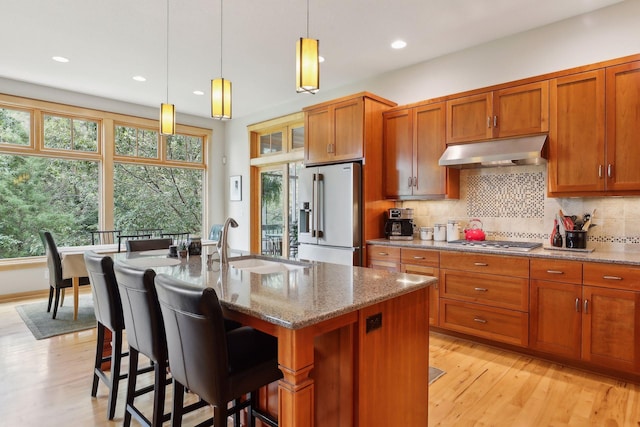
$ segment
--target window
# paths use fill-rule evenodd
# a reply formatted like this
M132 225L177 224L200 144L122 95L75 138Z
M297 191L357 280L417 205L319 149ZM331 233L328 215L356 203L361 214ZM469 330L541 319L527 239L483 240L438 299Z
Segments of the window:
M202 163L202 155L203 149L202 138L193 136L183 135L179 134L167 137L167 154L166 156L167 160L174 160L195 163Z
M0 108L0 143L5 144L10 144L22 146L30 146L31 144L30 132L31 126L31 115L29 112L5 108Z
M98 122L64 117L59 117L48 115L44 115L44 147L54 149L98 152Z
M178 134L171 138L159 137L157 121L0 94L0 260L43 255L44 249L38 232L43 229L51 231L59 246L91 244L91 230L121 229L125 231L160 228L167 232L186 232L203 236L203 218L206 196L203 190L206 179L206 144L210 137L210 130L178 125Z
M282 132L273 132L275 133L266 134L260 136L260 154L267 154L280 152L283 150L282 143Z
M96 229L98 222L98 163L94 161L69 160L21 155L10 155L0 154L0 233L0 259L40 255L44 254L44 248L38 234L39 230L49 230L56 238L56 243L60 246L88 244L88 231Z
M159 132L156 130L152 130L119 125L115 125L115 155L156 159L158 158Z
M115 228L120 230L161 229L166 232L187 232L197 235L201 235L202 227L202 219L203 183L204 171L197 169L178 168L116 163L114 174L114 216Z

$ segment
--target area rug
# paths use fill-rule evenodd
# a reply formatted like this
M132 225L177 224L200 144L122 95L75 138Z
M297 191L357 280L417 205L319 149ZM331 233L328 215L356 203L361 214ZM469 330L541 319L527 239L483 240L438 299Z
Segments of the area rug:
M52 313L46 311L47 307L47 301L27 304L16 306L17 311L26 325L37 340L88 329L96 327L96 321L93 306L92 295L82 296L79 299L79 303L78 316L77 320L73 321L73 304L72 297L70 294L65 301L65 305L58 308L56 319L51 319Z
M442 370L434 367L429 366L429 385L430 385L443 375L446 373Z

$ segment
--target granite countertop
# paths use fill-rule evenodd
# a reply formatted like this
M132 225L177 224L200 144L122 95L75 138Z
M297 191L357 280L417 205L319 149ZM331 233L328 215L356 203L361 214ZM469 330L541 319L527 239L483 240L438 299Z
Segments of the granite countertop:
M437 282L436 278L418 275L399 273L319 262L307 263L290 262L300 266L289 271L266 274L260 274L230 267L221 268L214 254L210 263L206 262L210 250L203 250L203 256L190 256L186 259L172 258L168 263L166 251L159 251L143 253L121 253L113 255L115 260L137 268L152 268L159 274L167 274L198 286L214 288L224 307L291 329L299 329L426 287ZM287 261L279 258L251 255L252 258ZM247 255L228 259L231 265L234 260L247 259Z
M535 258L555 259L607 263L619 264L635 266L640 266L640 253L618 252L612 252L595 250L590 252L551 249L548 244L527 252L500 249L484 248L480 246L471 247L437 241L428 241L416 239L412 240L390 240L383 238L367 240L366 244L371 244L419 249L429 249L462 252L473 252Z

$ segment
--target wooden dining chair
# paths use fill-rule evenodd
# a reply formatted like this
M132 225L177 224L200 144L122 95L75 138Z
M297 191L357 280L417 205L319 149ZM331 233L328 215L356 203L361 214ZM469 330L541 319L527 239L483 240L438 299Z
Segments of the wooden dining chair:
M164 233L165 232L161 233L161 237L165 237L173 239L174 244L178 244L181 242L187 242L189 239L190 233L188 232L165 233Z
M181 426L183 399L185 387L213 406L213 427L227 427L227 416L234 415L235 427L240 425L238 413L247 407L251 426L257 418L271 427L277 426L277 421L257 409L257 389L283 378L277 363L277 339L249 327L243 327L227 330L220 303L214 289L198 287L164 274L155 276L155 285L165 327L170 365L174 383L172 418L172 426ZM228 408L228 403L234 403L233 408ZM239 399L247 395L246 401Z
M121 252L122 246L124 242L125 246L126 244L129 240L132 240L151 239L152 235L150 233L148 234L140 234L137 233L133 234L122 234L118 235L118 252Z
M54 240L51 233L47 231L39 231L40 237L45 247L45 252L47 259L48 274L49 286L50 284L47 312L50 312L53 305L53 311L52 318L55 319L57 315L58 306L63 304L60 298L62 292L67 288L73 287L72 278L63 279L63 272L61 258ZM90 284L89 277L79 277L79 283L81 286Z
M127 240L126 245L127 252L133 252L154 250L167 249L173 244L173 240L170 238L157 238L153 239Z

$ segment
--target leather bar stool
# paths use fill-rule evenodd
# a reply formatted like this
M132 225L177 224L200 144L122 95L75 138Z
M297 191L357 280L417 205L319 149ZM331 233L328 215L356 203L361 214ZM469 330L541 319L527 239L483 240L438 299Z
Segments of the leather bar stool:
M109 387L108 408L108 420L113 419L115 412L119 381L128 377L126 374L120 374L121 366L121 358L129 353L122 353L123 341L123 332L125 327L120 296L115 277L112 258L108 256L103 256L88 250L84 255L85 264L88 272L92 290L95 316L97 321L97 334L93 381L91 395L95 398L100 379ZM111 330L112 338L112 354L108 356L103 356L103 345L106 329ZM102 369L103 362L111 361L110 376ZM141 371L147 371L153 367L148 367Z
M116 262L114 269L122 302L123 312L127 333L127 340L129 344L130 364L128 385L125 410L124 427L130 426L132 416L143 426L161 427L163 422L170 420L170 414L163 414L165 403L166 387L171 381L167 378L168 368L168 357L165 330L154 284L155 273L152 269L142 270L130 267L120 262ZM136 390L137 380L137 372L136 367L140 353L153 362L155 376L153 385ZM154 391L153 410L150 421L135 405L135 398L149 391ZM187 412L205 406L206 402L202 401L183 408Z
M270 426L277 426L277 422L257 410L257 389L283 378L277 364L277 339L249 327L241 327L227 331L220 303L214 289L197 287L164 274L158 274L155 279L156 288L166 331L168 351L174 386L174 396L172 414L172 427L181 426L182 416L183 394L185 387L213 406L213 427L227 427L227 417L249 407L250 426L254 425L256 417ZM239 402L229 409L227 405L235 400ZM235 416L235 425L239 427L239 417ZM249 397L241 402L243 396Z

